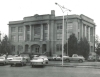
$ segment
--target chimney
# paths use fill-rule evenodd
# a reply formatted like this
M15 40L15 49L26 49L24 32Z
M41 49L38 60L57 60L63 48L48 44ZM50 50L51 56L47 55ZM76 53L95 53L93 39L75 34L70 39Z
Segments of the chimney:
M51 15L54 15L55 17L55 10L51 10Z

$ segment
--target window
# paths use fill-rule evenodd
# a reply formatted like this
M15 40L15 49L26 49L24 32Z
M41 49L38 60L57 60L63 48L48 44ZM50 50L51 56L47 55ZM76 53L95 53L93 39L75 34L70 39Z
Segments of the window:
M18 51L22 51L23 50L23 46L19 45L18 46Z
M49 25L45 24L43 26L43 40L47 40L48 36L48 30L47 32L48 26Z
M15 46L10 47L12 48L12 51L15 51Z
M80 23L78 21L78 30L80 27Z
M58 34L57 35L57 40L61 40L62 38L62 34L60 33Z
M39 53L39 47L36 47L35 49L36 53Z
M30 26L28 24L26 27L27 32L28 31L30 31Z
M11 31L12 33L15 32L15 27L11 27Z
M27 34L27 41L31 40L30 39L30 34Z
M62 29L62 24L60 23L58 24L57 25L57 30Z
M68 39L72 33L65 33L67 34L66 39Z
M21 35L18 36L18 40L19 42L23 41L23 36Z
M15 42L16 36L14 35L11 36L11 41Z
M23 31L23 27L21 26L22 27L18 27L18 32L22 32Z
M34 35L40 35L41 33L40 25L35 25L34 28Z
M62 51L62 45L61 44L57 44L56 47L57 52L58 51Z
M47 40L48 35L46 34L48 33L44 33L43 36L43 40Z
M40 41L40 38L34 38L34 41Z
M66 25L68 26L66 27L68 31L68 33L72 33L73 31L73 27L72 22L70 22Z
M80 39L79 32L78 33L78 41Z
M43 26L44 30L47 30L48 28L48 27L45 23Z

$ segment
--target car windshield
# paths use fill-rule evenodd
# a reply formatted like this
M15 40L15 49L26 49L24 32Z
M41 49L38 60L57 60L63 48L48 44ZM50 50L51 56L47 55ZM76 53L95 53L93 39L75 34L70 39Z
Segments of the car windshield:
M21 60L23 58L13 58L13 60Z
M41 58L47 58L47 56L38 56Z
M29 57L29 55L25 54L21 54L22 57Z
M34 57L33 60L35 60L42 59L40 57Z
M0 59L6 59L4 57L0 57Z
M10 55L7 57L10 58L14 56Z

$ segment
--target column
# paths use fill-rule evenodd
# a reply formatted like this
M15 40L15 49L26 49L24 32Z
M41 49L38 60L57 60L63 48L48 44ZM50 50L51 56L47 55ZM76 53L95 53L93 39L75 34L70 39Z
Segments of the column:
M49 57L50 55L50 51L51 53L50 48L50 42L48 41L46 45L46 52Z
M29 45L29 51L31 54L31 45Z
M86 28L87 28L85 24L85 36L87 39L87 32Z
M0 33L0 44L1 42L1 31Z
M24 41L26 41L26 26L24 26Z
M48 23L48 39L46 40L49 40L49 33L50 35L49 31L49 27L50 27Z
M43 24L41 24L41 37L40 39L42 42L43 38Z
M30 52L31 48L29 44L28 48L28 52Z
M32 27L30 24L30 41L31 41L32 29L31 31Z
M17 34L15 39L17 43L18 41L19 43L19 37L18 27L16 27L16 31L18 34Z
M82 25L82 39L83 37L83 23Z
M93 51L95 51L95 27L93 27Z
M90 27L88 27L89 31L88 29L89 34L88 32L89 39L89 43L90 41Z
M88 39L90 46L90 54L91 52L91 47L90 36L90 27L88 27L89 31L88 29L89 34L88 32L89 40Z
M40 47L39 51L41 52L38 52L42 54L42 43L40 41Z
M25 45L23 45L23 52L25 52Z
M34 25L31 26L32 30L31 28L32 31L31 32L31 37L32 39L30 40L34 41Z

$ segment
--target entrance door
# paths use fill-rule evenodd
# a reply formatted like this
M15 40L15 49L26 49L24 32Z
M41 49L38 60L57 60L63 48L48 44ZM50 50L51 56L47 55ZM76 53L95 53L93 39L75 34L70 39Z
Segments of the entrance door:
M39 53L40 49L40 46L36 44L35 44L31 46L31 52L34 53Z
M35 47L35 52L38 53L39 53L39 46L37 47Z

